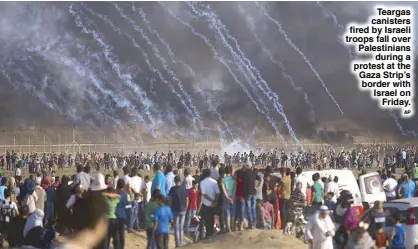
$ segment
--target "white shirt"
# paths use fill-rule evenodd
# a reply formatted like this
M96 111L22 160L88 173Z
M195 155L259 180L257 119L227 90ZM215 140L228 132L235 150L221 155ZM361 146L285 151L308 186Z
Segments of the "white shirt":
M220 194L220 190L217 181L211 178L212 177L207 177L200 183L200 187L202 195L205 195L209 197L211 200L209 200L207 198L203 198L203 204L208 207L211 207L213 204L212 200L215 200L215 198L216 194Z
M15 175L16 176L21 176L22 173L20 168L16 168Z
M333 199L332 197L332 201L336 203L339 195L339 188L337 183L333 181L330 181L327 185L327 193L325 193L325 195L331 192L334 194Z
M184 184L187 190L191 189L193 186L193 181L195 180L191 175L187 175L189 176L185 177L184 182Z
M125 183L125 185L127 185L131 186L131 177L129 175L125 175L121 177L118 179L123 179Z
M211 173L210 177L215 180L218 180L219 178L219 168L215 167L211 167L213 168L210 168Z
M145 183L142 178L138 176L133 176L135 177L131 177L131 182L130 186L132 190L133 188L134 193L141 193L141 195L143 191L146 190L146 186ZM141 196L138 201L141 202L143 201L143 198Z
M256 187L259 186L259 188L257 188L256 193L256 199L259 200L263 200L262 188L264 181L263 177L262 179L261 177L260 181L256 181Z
M175 176L173 172L170 172L165 175L166 189L166 193L168 194L173 186L175 186L174 180Z
M300 182L302 184L302 188L301 189L302 193L306 199L307 185L307 179L305 179L305 177L301 175L298 175L295 179L293 189L294 190L296 189L296 185Z
M151 191L152 185L152 181L148 181L146 184L147 190L147 195L146 199L147 197L147 202L149 202L151 198L152 194Z
M388 191L385 191L386 195L386 197L396 197L396 189L397 185L398 185L396 180L392 178L387 178L383 183L383 187Z

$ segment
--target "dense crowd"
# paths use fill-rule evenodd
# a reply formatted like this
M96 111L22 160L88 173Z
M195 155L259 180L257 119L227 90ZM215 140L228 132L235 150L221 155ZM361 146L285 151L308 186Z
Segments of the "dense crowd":
M222 164L219 157L206 151L197 155L173 152L152 154L136 153L126 156L107 153L103 155L96 153L80 154L31 154L18 156L14 151L0 158L1 168L13 170L13 177L2 177L0 188L0 246L6 240L11 247L27 245L39 248L52 248L57 231L62 235L74 236L85 229L93 226L104 216L108 222L107 234L95 248L109 248L111 241L114 249L122 249L125 245L125 233L145 228L148 242L147 249L168 249L168 233L173 227L176 247L182 246L184 242L183 234L191 231L201 239L209 239L217 233L251 229L282 229L285 234L304 235L314 248L334 248L328 237L342 237L340 244L357 247L358 238L352 242L354 231L366 230L364 223L360 226L350 207L350 193L340 191L337 177L321 178L319 174L313 174L311 187L301 174L304 169L357 168L364 170L371 166L378 167L388 200L413 197L415 188L414 178L418 178L417 155L415 146L399 147L374 145L367 147L357 147L347 151L341 146L339 151L327 147L317 152L306 152L288 155L283 151L275 150L265 153L236 153L232 155L224 154ZM56 176L60 169L71 168L76 165L76 174ZM402 166L406 170L400 179L395 179L395 171ZM377 244L376 233L382 227L373 225L374 233L369 233ZM311 210L318 209L314 219L305 220ZM24 179L21 171L28 167L29 175ZM319 237L326 247L316 247ZM317 233L326 226L328 230L318 237ZM198 225L198 233L191 228ZM337 231L332 224L339 224ZM377 203L374 208L378 209L381 205ZM197 166L193 173L191 166ZM113 172L105 175L99 172Z
M35 153L19 154L13 151L11 152L7 151L4 155L0 155L0 165L1 169L15 170L17 166L24 167L28 166L31 172L39 172L43 169L50 169L55 166L59 169L67 168L75 164L90 165L90 167L97 169L102 169L113 170L127 166L136 167L151 170L151 166L157 163L164 167L168 164L180 169L186 167L198 166L201 170L209 165L211 160L216 159L224 162L225 165L229 166L241 164L250 161L253 165L257 165L261 167L272 166L273 168L280 167L300 167L304 169L312 169L319 165L323 168L337 169L350 168L366 169L376 166L383 166L387 167L394 164L398 167L406 167L418 162L418 151L416 146L399 146L372 144L370 145L356 145L349 149L341 145L340 147L324 146L318 151L293 152L287 153L283 150L273 149L266 152L260 147L257 153L249 152L238 152L231 154L225 153L221 156L210 153L206 150L203 153L193 154L189 152L177 151L146 153L140 152L127 155L112 153L102 153L93 152L85 154L79 153L74 154L62 153L45 153L41 154Z

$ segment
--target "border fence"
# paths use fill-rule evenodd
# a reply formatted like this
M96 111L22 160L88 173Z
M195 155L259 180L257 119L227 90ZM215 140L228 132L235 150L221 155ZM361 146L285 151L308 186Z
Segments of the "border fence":
M158 141L142 141L132 136L123 138L118 134L91 135L91 133L78 131L56 132L45 130L34 130L28 131L0 132L0 154L10 151L18 153L29 153L33 152L40 153L60 153L64 152L69 153L83 152L81 153L96 152L103 153L107 152L116 153L150 152L175 150L180 151L189 151L193 153L203 152L205 149L212 153L220 153L222 145L219 141L212 141L207 138L201 140L169 139ZM256 150L263 148L264 151L276 148L285 148L279 139L273 137L262 139L254 139L250 145ZM310 140L300 140L305 150L317 151L331 144L318 142ZM354 143L366 145L371 144L377 144L388 145L396 143L385 140L368 139L367 137L357 137ZM298 149L296 144L288 144L287 149L291 151Z

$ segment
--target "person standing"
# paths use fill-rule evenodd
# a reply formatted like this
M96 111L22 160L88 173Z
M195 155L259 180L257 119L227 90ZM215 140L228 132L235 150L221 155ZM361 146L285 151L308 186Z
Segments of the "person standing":
M309 244L309 249L333 249L333 241L332 239L335 234L335 227L333 222L329 216L329 209L325 206L321 206L315 214L311 216L307 224L305 237Z
M132 205L136 204L137 202L138 204L138 209L136 210L136 214L132 213L130 217L127 218L131 221L130 222L129 229L132 230L133 229L132 224L133 224L133 220L139 220L139 219L142 215L141 216L142 211L141 209L143 206L145 199L144 197L146 197L147 187L145 182L142 178L138 176L138 168L134 167L131 172L131 185L130 187L133 193L132 197L133 196L137 195L137 200L134 204L135 200L132 201Z
M333 193L332 201L335 203L336 203L338 198L339 198L339 193L338 180L339 180L338 176L332 177L330 174L329 180L330 180L328 184L326 193L324 193L324 195L329 193Z
M320 182L320 175L317 173L316 173L312 176L312 180L314 181L313 187L312 185L313 202L313 206L318 207L319 207L322 205L323 201L323 196L324 196L323 192L323 188L321 183Z
M151 192L154 193L155 190L159 190L161 195L165 197L167 196L166 187L166 183L164 175L162 171L161 170L161 165L157 164L154 164L153 169L155 175L153 179L151 188Z
M235 212L236 208L235 203L235 196L236 184L235 180L232 176L232 167L228 165L225 169L225 177L222 178L222 190L224 198L223 203L223 208L226 231L229 232L235 228L234 224L235 218Z
M156 203L157 196L159 196L160 195L159 190L156 190L149 201L145 206L144 210L145 216L145 226L147 238L147 245L146 249L156 249L156 243L154 238L153 237L153 232L154 222L153 217L154 219L154 213L158 206L157 201Z
M42 179L39 177L37 177L35 181L36 186L35 189L35 194L36 192L37 199L35 203L36 209L40 209L40 210L44 211L44 207L46 199L47 198L45 190L40 186L41 184Z
M152 237L156 241L157 249L168 249L169 237L170 222L173 222L173 214L171 208L165 205L165 197L162 195L157 195L156 200L158 206L154 212L153 217L154 215L154 223Z
M391 172L388 172L387 175L387 179L384 178L386 178L386 174L382 174L382 178L385 179L382 185L383 188L385 192L387 201L391 201L396 199L396 189L398 184L397 182L392 176Z
M54 206L55 200L55 191L53 186L51 186L51 179L49 176L45 176L42 181L42 187L45 191L46 195L45 206L44 205L45 211L44 209L45 217L45 221L51 220L51 219L55 218L55 210Z
M189 189L188 192L188 200L189 200L187 209L185 227L186 231L188 231L192 219L196 214L197 207L198 191L199 187L199 183L195 181L193 181L192 186L193 184L193 188Z
M171 188L174 186L175 186L175 184L174 180L175 176L173 172L173 167L169 164L168 164L165 169L166 170L165 179L166 189L166 193L169 193Z
M191 176L190 171L187 167L184 171L184 178L183 183L185 186L187 190L188 190L192 189L193 185L193 181L195 181L195 179Z
M116 208L115 212L117 220L116 221L116 227L115 225L116 230L115 232L119 243L120 249L123 249L125 246L125 225L128 224L128 230L130 227L129 221L130 222L128 214L126 211L126 206L132 205L131 204L128 200L128 194L125 190L125 182L123 179L119 179L117 183L117 187L116 192L120 197L119 201ZM108 188L112 190L114 189L110 188Z
M175 243L177 248L182 246L184 230L184 225L186 213L186 209L188 205L188 198L187 191L184 185L181 184L181 179L179 175L174 178L175 185L171 189L169 193L169 198L174 219L174 229Z
M248 221L248 228L251 229L256 227L256 196L257 192L256 189L256 185L257 173L251 169L252 164L248 161L245 166L244 177L243 182L244 180L244 190L243 192L245 200L245 204Z
M210 177L211 173L209 169L204 169L202 173L203 179L200 184L200 189L202 197L201 216L205 226L206 230L206 237L209 238L213 235L214 222L215 208L217 204L220 193L218 182ZM203 225L201 228L201 234L203 237Z
M290 199L291 191L291 180L289 176L290 176L290 169L287 169L281 168L282 180L281 178L280 189L280 196L279 203L280 213L280 217L283 231L285 227L287 222L286 221L289 206L288 204Z

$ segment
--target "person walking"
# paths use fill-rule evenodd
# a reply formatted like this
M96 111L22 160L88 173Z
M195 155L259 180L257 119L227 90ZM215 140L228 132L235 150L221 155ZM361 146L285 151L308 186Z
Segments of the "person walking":
M327 206L321 206L315 214L311 216L309 220L306 228L305 239L308 241L310 249L333 249L333 241L332 239L335 234L335 228L334 224L329 216L329 211Z

